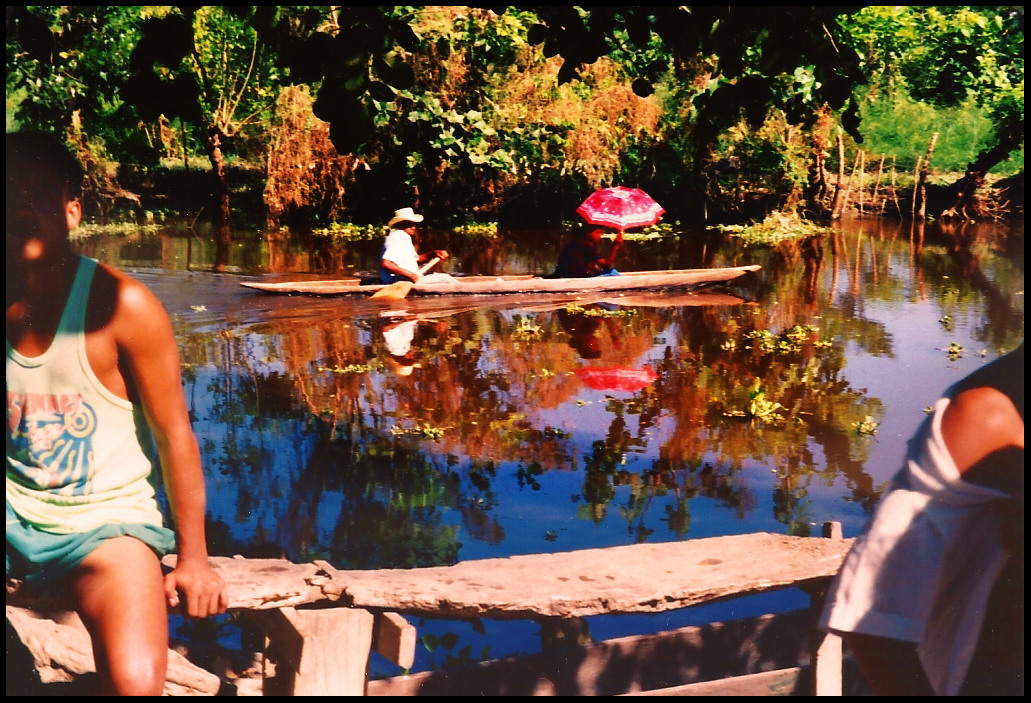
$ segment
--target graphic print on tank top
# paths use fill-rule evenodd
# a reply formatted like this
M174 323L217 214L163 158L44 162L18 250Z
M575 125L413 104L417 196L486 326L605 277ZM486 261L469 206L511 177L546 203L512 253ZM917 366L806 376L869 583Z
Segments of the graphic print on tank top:
M57 394L19 393L7 392L8 441L14 446L8 446L8 454L21 463L14 466L8 461L8 467L16 470L26 482L42 489L60 489L65 495L85 495L94 471L93 437L97 423L96 412L78 393Z

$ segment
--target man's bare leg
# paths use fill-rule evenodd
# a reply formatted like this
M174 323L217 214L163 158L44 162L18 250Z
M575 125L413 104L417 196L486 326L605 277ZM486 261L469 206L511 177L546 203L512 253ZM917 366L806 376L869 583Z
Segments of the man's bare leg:
M918 657L915 644L876 636L854 633L842 633L842 637L869 683L875 695L882 696L898 696L935 695Z
M167 666L168 642L168 624L162 573L158 559L149 547L135 538L124 536L109 540L90 554L75 572L72 588L80 607L80 614L92 638L97 671L100 682L98 693L120 695L160 695L164 688Z

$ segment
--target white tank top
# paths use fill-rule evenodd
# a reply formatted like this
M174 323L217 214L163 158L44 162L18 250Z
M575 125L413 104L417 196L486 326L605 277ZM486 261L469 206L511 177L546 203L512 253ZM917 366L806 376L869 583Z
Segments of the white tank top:
M151 481L156 462L153 441L142 408L113 394L103 386L90 367L86 355L84 324L92 280L98 264L95 260L82 258L56 333L50 347L39 357L27 358L7 344L6 374L7 420L7 501L19 516L41 530L62 534L84 532L109 523L136 523L162 526L162 520Z

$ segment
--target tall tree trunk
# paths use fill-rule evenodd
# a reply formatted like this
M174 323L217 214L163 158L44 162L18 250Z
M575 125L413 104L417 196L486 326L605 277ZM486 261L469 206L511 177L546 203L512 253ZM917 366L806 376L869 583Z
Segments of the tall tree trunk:
M222 149L222 133L216 129L211 129L205 144L215 179L215 194L217 203L216 214L217 220L216 225L228 225L230 219L229 196L229 189Z
M966 210L975 204L977 193L984 184L987 173L996 165L1005 160L1011 152L1020 147L1024 137L1024 127L1022 119L1018 124L999 125L1000 138L994 146L981 152L973 162L969 164L964 175L950 188L953 205L941 213L940 219L958 219L971 220Z

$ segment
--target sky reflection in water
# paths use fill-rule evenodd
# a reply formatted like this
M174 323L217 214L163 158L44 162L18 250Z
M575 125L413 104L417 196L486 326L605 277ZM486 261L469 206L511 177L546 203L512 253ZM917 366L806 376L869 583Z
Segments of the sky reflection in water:
M81 252L136 271L170 309L183 357L186 392L209 480L209 536L218 553L328 560L341 568L422 567L470 559L763 531L805 535L826 520L841 520L846 537L857 534L901 460L906 442L945 387L1019 342L1023 334L1023 238L986 225L949 231L872 221L845 223L840 234L811 246L751 250L702 232L659 242L630 243L621 270L762 264L762 271L722 288L723 298L688 296L631 301L468 299L413 299L391 309L363 300L268 296L241 289L236 275L201 273L218 255L228 270L305 273L372 268L376 243L347 246L278 235L261 246L213 245L194 237L153 237L136 241L91 238L78 242ZM529 234L459 243L438 232L431 246L447 245L467 272L496 274L546 271L561 242L533 245ZM654 620L617 618L618 624L594 623L596 638L804 605L791 594ZM524 625L493 626L482 636L466 626L448 625L478 652L485 642L494 656L532 648L535 629Z

